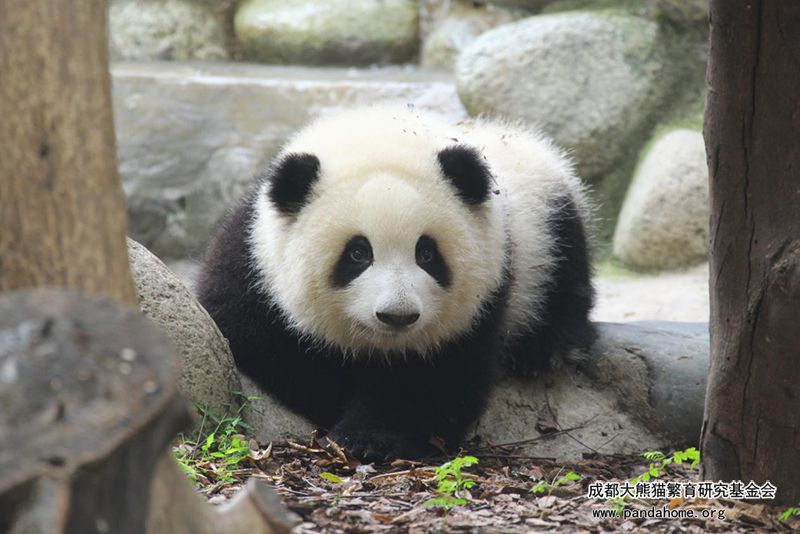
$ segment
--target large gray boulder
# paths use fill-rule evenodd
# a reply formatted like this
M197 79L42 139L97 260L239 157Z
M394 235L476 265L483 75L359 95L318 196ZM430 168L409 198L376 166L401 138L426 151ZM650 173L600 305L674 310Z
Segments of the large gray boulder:
M600 337L592 350L593 366L588 375L566 368L554 376L522 380L509 378L502 387L496 389L486 412L479 421L475 433L482 440L497 444L525 441L525 454L574 461L587 452L616 453L634 453L646 450L663 450L697 444L702 423L708 356L708 323L635 322L630 323L598 323Z
M604 172L639 144L639 137L660 104L669 84L665 83L668 53L659 38L659 28L653 21L616 11L575 11L530 17L486 32L462 52L456 65L456 80L459 95L470 114L502 115L537 126L574 155L581 175L588 179Z
M400 63L411 59L417 51L418 41L419 10L417 2L406 0L245 0L239 7L234 20L235 34L245 57L268 63L324 65L328 64L359 65L375 63Z
M484 4L463 0L450 0L443 2L428 0L425 4L426 9L423 30L423 43L420 58L421 66L439 69L452 70L459 53L479 35L493 28L521 18L524 14L518 10L511 10L489 4Z
M708 323L637 322L633 323L598 323L600 336L592 351L593 360L586 373L564 368L551 375L526 379L507 379L494 390L487 409L477 422L472 434L479 442L496 444L520 443L526 454L568 461L578 460L583 453L634 453L646 450L663 450L697 444L702 423L708 356ZM285 408L245 379L245 390L260 395L263 399L246 419L260 442L307 439L314 426Z
M154 322L170 341L180 356L181 369L179 387L182 392L195 403L223 412L236 401L235 393L241 391L241 385L228 344L209 315L180 281L162 262L134 240L128 239L128 251L130 264L142 312Z
M415 71L391 67L374 70L286 68L233 64L200 65L171 63L120 64L112 66L114 107L119 168L128 203L131 236L162 258L184 257L201 249L216 222L228 206L241 196L258 172L264 168L291 134L317 114L343 107L389 101L407 103L438 111L457 121L465 116L449 74Z
M229 0L221 2L181 0L112 0L109 11L109 43L112 60L124 59L219 60L229 57L227 47L230 36L225 14Z
M683 25L699 24L704 25L708 24L709 0L657 0L656 4L659 11L663 16L675 23Z
M525 9L534 12L539 10L548 4L553 2L555 0L488 0L488 3L500 6L514 8Z
M708 202L708 177L704 141L701 132L685 129L670 130L655 140L645 155L634 177L620 213L613 241L614 254L629 266L640 269L664 269L684 267L707 260L709 207Z

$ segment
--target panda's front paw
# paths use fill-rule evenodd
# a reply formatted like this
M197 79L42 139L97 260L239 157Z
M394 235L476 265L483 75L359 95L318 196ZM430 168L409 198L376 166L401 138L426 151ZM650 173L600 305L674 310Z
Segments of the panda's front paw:
M398 432L383 430L357 429L337 426L326 436L353 456L367 463L380 462L397 459L417 459L432 453L431 446L422 440Z

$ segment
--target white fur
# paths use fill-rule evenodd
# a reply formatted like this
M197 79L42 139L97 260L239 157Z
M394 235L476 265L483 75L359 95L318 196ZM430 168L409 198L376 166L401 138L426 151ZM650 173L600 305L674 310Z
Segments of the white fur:
M298 133L284 148L281 153L312 153L321 161L320 181L314 185L312 198L294 219L281 215L266 199L267 184L260 191L250 235L254 264L263 276L263 290L273 297L293 328L319 342L336 346L350 354L401 354L409 349L426 354L445 341L468 331L481 314L481 305L502 282L506 254L510 254L511 283L505 330L510 336L524 331L538 315L544 288L551 275L553 261L546 219L553 208L552 199L569 194L584 216L588 216L583 190L567 159L547 141L518 127L480 120L454 126L416 110L397 107L376 107L351 110L320 118ZM496 180L487 203L471 208L457 198L453 186L440 175L437 152L455 144L471 145L483 153ZM331 273L348 240L359 233L370 239L375 263L344 289L332 288ZM434 238L451 271L452 285L444 290L415 263L415 244L422 233ZM377 310L420 314L420 319L403 332L390 331L374 317Z

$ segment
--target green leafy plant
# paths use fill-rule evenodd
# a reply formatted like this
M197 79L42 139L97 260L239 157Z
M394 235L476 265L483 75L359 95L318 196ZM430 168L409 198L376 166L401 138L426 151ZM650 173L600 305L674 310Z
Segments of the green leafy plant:
M786 510L779 516L782 521L787 521L793 517L800 517L800 506L796 507L790 507Z
M332 473L328 472L322 472L321 474L320 472L320 477L327 481L332 483L335 484L339 484L343 483L343 480L338 476Z
M196 483L200 483L202 479L209 480L223 484L228 484L234 481L234 472L242 467L244 462L250 455L249 444L242 434L249 428L242 420L242 413L247 404L255 398L242 396L239 405L235 407L228 407L221 415L216 411L197 404L196 408L203 417L193 438L180 434L178 443L173 448L174 456L187 477Z
M670 457L659 451L649 451L642 454L641 456L650 461L648 468L645 472L640 475L629 480L628 484L635 485L641 482L649 482L651 479L660 477L667 473L667 466L672 464L677 465L688 463L691 470L695 469L701 460L700 453L694 446L681 451L676 451ZM618 516L622 516L622 512L629 503L631 497L626 496L610 499L607 501L615 510Z
M689 468L693 469L700 463L700 453L695 447L691 447L682 451L676 451L673 455L668 457L663 453L659 451L650 451L642 454L643 457L651 461L647 471L637 477L630 480L631 485L640 482L647 482L652 478L658 478L666 473L666 466L671 464L680 465L685 462L691 462Z
M563 476L554 478L552 482L549 482L545 479L540 480L531 488L530 492L536 494L548 493L546 495L551 495L554 489L567 483L580 480L580 475L573 471L569 471Z
M441 506L445 507L462 506L466 504L467 500L458 496L458 493L468 490L474 486L474 481L463 478L462 469L479 463L479 460L473 456L458 457L435 468L435 478L437 482L437 491L441 496L427 500L424 504L426 506Z

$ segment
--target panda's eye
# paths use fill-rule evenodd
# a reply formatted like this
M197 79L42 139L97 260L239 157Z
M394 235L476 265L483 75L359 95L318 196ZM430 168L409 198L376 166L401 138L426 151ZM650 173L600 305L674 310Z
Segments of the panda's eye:
M434 259L435 253L433 249L429 247L420 247L417 252L417 262L420 264L427 264L431 263Z
M368 262L371 260L370 253L365 247L361 246L356 246L350 250L349 254L349 258L353 263L360 264Z

